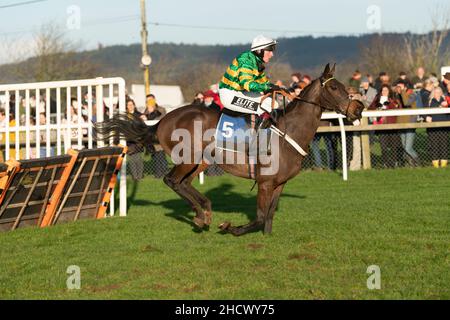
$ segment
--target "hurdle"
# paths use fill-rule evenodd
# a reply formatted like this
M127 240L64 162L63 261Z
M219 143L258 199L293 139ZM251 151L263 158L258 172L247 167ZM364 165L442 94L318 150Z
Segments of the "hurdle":
M71 150L70 152L76 159L67 181L61 188L61 196L56 195L50 202L47 208L41 227L87 218L96 219L104 218L121 168L125 156L127 151L126 147L119 146L94 149L84 149L80 151Z
M40 226L43 220L46 209L51 197L61 195L60 189L62 185L66 184L68 178L77 157L69 155L56 156L57 157L18 161L13 160L6 162L0 175L0 193L0 231L15 230L15 229L27 226Z

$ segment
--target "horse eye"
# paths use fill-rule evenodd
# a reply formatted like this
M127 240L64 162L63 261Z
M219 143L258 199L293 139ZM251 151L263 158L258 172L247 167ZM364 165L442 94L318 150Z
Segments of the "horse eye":
M332 90L337 90L337 87L335 86L330 86Z

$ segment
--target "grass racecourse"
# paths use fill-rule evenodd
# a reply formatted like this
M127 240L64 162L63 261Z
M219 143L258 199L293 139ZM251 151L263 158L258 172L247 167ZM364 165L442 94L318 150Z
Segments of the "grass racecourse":
M255 191L251 192L252 182L228 176L207 178L204 186L195 185L213 201L213 224L209 232L196 232L191 223L193 214L182 200L159 180L147 177L137 187L133 196L133 185L129 183L130 205L127 219L117 217L95 221L83 221L42 229L24 229L0 234L0 299L450 299L450 169L418 169L376 170L350 173L349 182L344 182L336 172L304 172L286 185L274 222L273 234L268 236L258 233L237 237L218 233L217 225L227 219L238 225L245 223L255 215ZM68 290L66 284L68 277L67 268L72 265L80 266L82 287L78 290ZM372 274L366 271L372 264L380 267L381 289L368 290L367 283Z

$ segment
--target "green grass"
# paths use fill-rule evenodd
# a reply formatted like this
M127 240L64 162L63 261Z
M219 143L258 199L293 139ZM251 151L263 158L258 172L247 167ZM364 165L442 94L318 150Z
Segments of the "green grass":
M217 225L225 219L241 225L254 217L256 191L250 192L252 182L228 176L206 178L206 184L198 187L212 199L214 212L211 231L196 233L190 222L193 214L183 202L159 180L149 178L140 183L135 193L127 218L116 217L97 221L83 221L42 229L24 229L0 234L0 298L9 299L202 299L450 299L450 169L435 170L426 168L358 172L350 174L349 182L343 182L338 174L306 172L287 184L274 221L273 234L268 236L258 233L237 237L218 233ZM67 269L71 264L81 267L81 290L66 289ZM381 290L367 290L367 267L376 264L381 268ZM129 192L131 197L133 187L130 183Z

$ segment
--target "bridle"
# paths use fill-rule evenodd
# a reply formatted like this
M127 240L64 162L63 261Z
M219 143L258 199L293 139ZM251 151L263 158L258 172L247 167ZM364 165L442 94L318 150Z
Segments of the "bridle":
M313 101L306 100L302 98L296 96L283 90L279 90L268 93L262 97L261 103L267 98L271 95L272 95L272 110L274 109L274 105L276 96L277 94L281 94L284 97L292 101L296 100L322 108L321 104ZM348 114L350 106L352 99L351 100L349 97L347 106L343 114L348 118ZM323 82L321 80L321 87L324 88L327 83L336 78L332 77ZM326 109L329 110L336 110L334 109Z
M283 95L283 99L287 98L292 101L297 100L302 102L320 107L322 110L322 106L318 103L313 101L309 101L302 98L296 96L284 90L280 90L276 91L270 92L263 96L260 103L262 103L267 98L272 95L272 105L271 107L273 111L277 93ZM284 132L280 130L276 127L272 125L271 128L272 132L273 132L281 137L291 145L299 153L304 157L308 155L306 151L293 139ZM349 102L345 111L345 115L348 119L348 111L352 100L349 97ZM336 79L333 77L321 83L321 87L324 88L327 83L333 79ZM286 105L284 102L284 114L286 114Z

